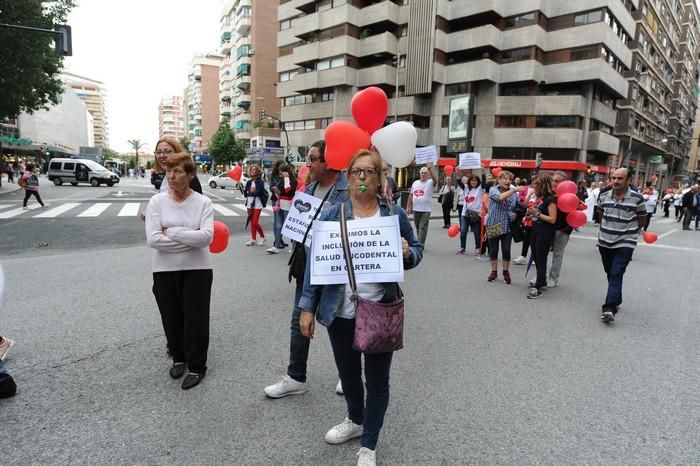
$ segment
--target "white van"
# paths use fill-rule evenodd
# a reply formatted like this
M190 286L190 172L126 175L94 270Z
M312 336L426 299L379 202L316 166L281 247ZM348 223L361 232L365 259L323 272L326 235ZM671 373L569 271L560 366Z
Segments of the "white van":
M89 183L94 187L104 184L111 187L120 181L119 176L97 163L91 160L85 159L55 158L49 162L48 177L56 186L60 186L65 182L75 186L79 183Z

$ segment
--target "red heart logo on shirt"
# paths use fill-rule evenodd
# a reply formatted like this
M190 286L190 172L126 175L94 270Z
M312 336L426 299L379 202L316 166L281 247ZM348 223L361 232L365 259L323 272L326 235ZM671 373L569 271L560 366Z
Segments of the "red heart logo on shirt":
M467 202L470 203L474 202L475 198L474 196L468 196L467 198Z
M424 191L420 189L418 189L414 191L414 197L422 197L424 195Z

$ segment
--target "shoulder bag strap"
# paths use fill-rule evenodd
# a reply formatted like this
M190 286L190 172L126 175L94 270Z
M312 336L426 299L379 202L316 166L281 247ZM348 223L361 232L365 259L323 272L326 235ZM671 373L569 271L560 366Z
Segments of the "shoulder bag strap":
M306 240L314 222L318 216L322 209L324 204L328 198L330 194L333 189L333 187L331 187L326 194L323 199L319 207L315 213L305 233L301 245L305 245Z
M357 294L356 283L348 236L347 225L345 214L345 205L344 202L341 206L340 218L341 236L345 260L347 268L350 287L354 298Z

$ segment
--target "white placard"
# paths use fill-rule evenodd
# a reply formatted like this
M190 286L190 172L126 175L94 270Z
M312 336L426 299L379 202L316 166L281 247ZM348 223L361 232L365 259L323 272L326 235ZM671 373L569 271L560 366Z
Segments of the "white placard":
M437 149L435 145L431 145L426 147L416 148L415 151L415 162L417 165L431 163L437 163L438 156L437 153Z
M388 216L369 219L347 220L348 234L357 283L403 282L404 276L402 246L398 216ZM311 247L311 258L310 283L315 285L336 284L345 284L349 283L343 251L339 221L318 221L313 224L314 240Z
M459 153L459 162L458 169L478 169L482 168L481 163L480 153L470 152L466 153Z
M322 201L314 196L298 191L293 199L285 221L282 228L282 235L294 241L301 243L304 239L304 235ZM310 231L305 244L310 247L313 232Z

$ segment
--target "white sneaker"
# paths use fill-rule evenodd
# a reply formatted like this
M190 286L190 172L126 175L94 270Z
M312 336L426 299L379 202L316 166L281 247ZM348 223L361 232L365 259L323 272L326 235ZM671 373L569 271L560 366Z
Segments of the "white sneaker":
M247 246L251 246L255 245L255 240L249 239L251 240L249 240L244 244Z
M259 246L263 246L265 243L265 239L264 237L262 238L257 240L257 245Z
M342 423L335 426L326 433L325 438L326 442L330 444L341 444L351 439L359 437L362 435L363 427L354 423L348 418L346 417Z
M527 259L523 256L520 256L511 262L513 262L513 264L520 265L524 265L527 263Z
M356 455L358 457L357 466L376 466L376 451L362 446Z
M270 254L277 254L281 252L280 249L277 248L273 246L273 247L267 249L266 252Z
M338 380L335 390L336 394L340 395L344 395L344 393L341 380Z
M287 375L285 375L278 383L265 387L264 392L268 397L277 399L289 395L302 394L306 392L306 383L296 381Z
M550 288L554 288L558 286L558 281L547 281L547 287Z

